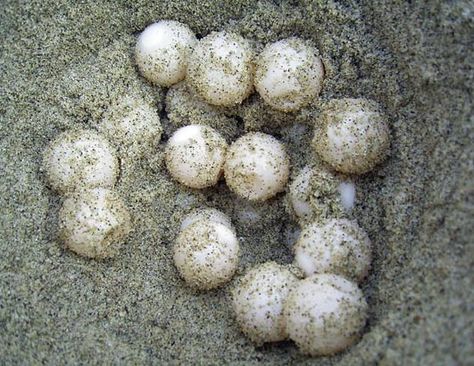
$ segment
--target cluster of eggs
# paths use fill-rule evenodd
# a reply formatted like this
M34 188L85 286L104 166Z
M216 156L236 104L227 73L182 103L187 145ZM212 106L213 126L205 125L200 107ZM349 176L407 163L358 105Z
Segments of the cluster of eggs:
M257 344L292 339L304 353L312 355L334 354L357 341L366 320L367 304L357 284L367 276L371 259L370 239L356 222L347 219L346 214L354 204L355 186L340 174L361 174L370 170L384 158L389 145L389 132L386 120L375 102L364 99L339 99L328 102L315 124L313 149L327 166L306 166L289 185L288 199L290 212L303 228L294 248L295 263L288 266L267 262L252 269L239 280L232 293L233 309L243 332ZM138 69L145 78L156 85L168 87L185 79L190 90L208 104L225 107L242 103L255 89L267 105L283 112L293 112L313 102L322 90L324 67L316 49L298 38L290 38L267 45L256 58L251 42L234 33L214 32L198 41L188 26L175 21L160 21L147 27L138 38L135 53ZM156 111L144 102L125 98L107 112L98 127L100 134L91 130L67 131L57 137L45 151L43 166L50 185L66 197L60 212L60 235L69 248L82 255L101 258L113 255L119 243L131 229L130 216L123 202L113 189L118 173L117 152L107 139L113 142L120 151L125 148L136 153L151 152L161 138L162 128ZM290 160L283 144L271 135L259 132L247 133L229 145L218 131L208 126L192 124L177 130L168 140L165 152L166 166L172 178L181 184L196 189L214 186L223 175L229 188L239 197L252 201L265 201L285 190L290 176ZM203 290L216 288L231 280L238 267L240 250L238 237L229 217L217 210L202 208L185 217L173 247L173 259L180 275L190 286Z
M126 96L112 105L97 125L97 129L73 129L59 134L43 152L43 170L50 187L64 197L59 214L59 237L69 249L83 256L93 258L106 258L114 256L119 250L123 240L132 229L131 216L123 200L114 188L120 173L120 159L128 155L136 157L148 153L153 153L162 136L162 128L159 117L153 106L143 100Z
M69 249L81 255L94 258L104 258L112 256L118 251L121 242L131 229L131 222L130 215L123 201L113 188L116 182L119 171L119 164L115 150L105 138L92 130L74 130L64 132L50 143L43 156L43 164L44 170L51 187L61 194L65 196L59 214L59 236Z

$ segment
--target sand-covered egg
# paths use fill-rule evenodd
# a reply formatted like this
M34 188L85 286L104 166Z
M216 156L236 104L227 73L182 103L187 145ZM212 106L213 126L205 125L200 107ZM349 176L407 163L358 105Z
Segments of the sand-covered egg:
M197 93L202 98L209 104L224 106L230 106L241 103L251 92L253 88L253 76L254 72L253 61L253 52L250 42L239 35L223 31L224 32L214 32L200 40L196 46L190 58L188 66L187 82Z
M219 223L226 226L231 229L233 229L233 224L232 226L231 219L224 213L214 208L199 208L201 209L196 209L184 217L181 224L180 230L184 230L187 227L196 222L200 220L208 220Z
M274 137L270 135L259 132L253 132L245 135L236 140L229 148L224 168L226 182L230 189L242 197L250 200L263 201L271 197L284 190L289 177L290 163L287 153L283 144Z
M165 157L168 170L173 178L182 184L192 188L205 188L216 184L222 173L227 149L227 144L224 138L214 129L210 127L201 125L190 125L181 128L176 131L167 142Z
M153 152L160 140L163 131L158 113L154 106L139 97L129 95L124 97L108 109L101 120L97 125L98 130L106 136L111 142L115 143L118 147L127 149L127 152L133 151L135 153Z
M368 306L363 294L356 284L340 276L332 274L317 274L298 282L288 296L284 306L284 315L289 336L297 345L302 353L313 356L330 355L343 350L355 343L359 338L366 322Z
M304 224L316 220L322 220L333 217L343 217L345 213L351 209L354 203L355 193L352 197L350 187L355 187L350 182L346 182L328 170L322 167L314 167L306 166L300 170L289 186L288 201L290 210L300 224ZM347 183L351 186L346 187Z
M317 122L313 143L315 150L324 161L337 171L348 174L362 174L371 170L386 157L390 143L390 134L387 119L382 113L377 103L366 99L351 99L347 98L333 100L328 103Z
M267 104L276 109L286 112L296 111L312 102L319 94L322 88L324 76L324 67L317 50L305 41L294 37L275 42L266 46L262 52L257 58L255 76L255 88Z
M289 293L296 283L298 279L289 269L282 265L272 262L268 262L257 266L248 271L239 281L232 292L232 300L233 308L237 321L243 332L254 342L259 345L268 342L282 341L288 338L285 322L283 315L283 305Z
M239 243L234 230L226 225L210 219L201 219L185 227L178 235L175 241L173 249L173 254L174 262L178 271L187 284L197 289L206 290L212 289L220 286L229 281L233 276L238 266L240 249L239 248Z
M51 187L60 193L64 193L78 189L101 187L113 187L116 182L119 170L118 162L115 149L111 145L104 137L92 130L71 130L59 134L49 145L44 152L43 157L43 170Z
M296 265L308 276L318 273L333 273L341 275L354 281L360 281L367 276L371 262L371 242L367 234L356 222L345 219L330 219L323 223L319 222L313 223L304 227L294 247L295 259Z
M115 191L104 188L96 188L85 190L78 190L66 197L59 212L59 237L69 249L83 256L93 258L105 258L114 256L119 250L123 240L131 229L131 220L130 215L123 201Z
M167 20L163 20L150 25L139 35L135 49L135 59L140 72L145 78L155 84L162 86L169 86L178 82L185 78L189 56L197 41L196 37L190 28L186 25L176 21Z

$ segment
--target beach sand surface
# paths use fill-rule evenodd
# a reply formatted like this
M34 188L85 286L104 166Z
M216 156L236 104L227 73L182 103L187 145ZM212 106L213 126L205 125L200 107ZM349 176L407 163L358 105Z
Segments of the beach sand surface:
M250 1L186 0L164 1L8 1L3 1L0 16L0 294L0 358L3 364L220 364L409 365L474 364L473 336L473 162L474 8L471 1L444 2L354 1ZM281 139L289 148L293 175L305 165L318 163L309 145L318 116L328 99L361 96L378 101L389 118L392 142L389 158L370 173L356 178L357 202L352 214L371 237L374 249L373 269L362 287L370 306L369 320L361 341L348 350L333 357L310 358L300 354L293 343L285 342L256 347L242 335L230 312L229 285L214 291L198 292L187 287L179 277L172 261L171 247L183 216L193 208L208 206L223 210L234 222L241 244L242 256L237 276L253 265L269 260L292 263L291 246L298 227L286 210L285 193L258 205L238 199L222 182L216 187L194 192L171 180L162 161L166 139L180 126L199 122L217 128L230 142L247 131L265 131ZM137 33L159 19L174 19L188 24L199 37L224 29L242 34L259 50L267 43L294 35L309 40L321 53L327 74L322 94L314 104L293 115L272 111L254 94L240 106L228 109L210 108L189 94L184 84L169 90L152 86L139 76L133 61L133 48ZM58 133L73 128L93 128L110 106L125 94L143 98L154 104L164 127L163 139L153 154L141 157L121 150L121 173L117 188L132 213L134 229L116 258L102 261L87 260L67 251L57 239L57 215L62 199L48 187L41 166L42 151Z

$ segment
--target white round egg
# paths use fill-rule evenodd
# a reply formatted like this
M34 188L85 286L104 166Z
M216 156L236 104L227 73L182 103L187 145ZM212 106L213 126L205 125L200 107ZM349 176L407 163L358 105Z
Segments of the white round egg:
M192 212L185 216L181 224L180 230L182 231L187 227L200 220L209 220L224 225L233 230L233 227L230 218L224 213L216 209L212 208L203 208L197 209L192 211Z
M233 290L232 295L232 300L233 308L237 321L243 332L254 342L259 345L268 342L275 342L284 340L288 338L285 321L283 314L283 305L289 293L298 280L296 276L285 267L274 262L267 262L248 271Z
M313 223L306 226L302 231L299 238L294 247L295 258L295 262L300 269L308 276L318 273L333 273L338 274L357 282L360 281L367 276L371 262L371 243L367 234L356 222L345 219L332 219L322 223Z
M235 233L232 229L227 226L215 221L206 219L202 219L195 222L186 227L181 231L176 240L173 249L173 254L174 262L181 276L189 286L204 290L212 289L220 286L229 281L233 276L237 268L239 260L239 243Z
M197 93L203 99L210 104L222 106L230 106L241 103L251 93L253 86L253 54L251 45L247 40L236 34L225 32L214 32L200 40L196 46L190 58L188 66L187 82Z
M49 145L46 149L43 155L43 169L51 187L61 193L64 193L78 189L101 187L113 187L116 182L119 169L115 150L105 138L91 130L73 130L64 132L57 136Z
M386 157L390 143L390 133L386 118L381 112L376 102L365 99L340 99L330 101L321 115L319 124L316 128L313 143L314 148L321 158L334 169L340 172L348 174L362 174L371 170Z
M111 106L97 125L98 130L105 135L108 139L116 144L120 148L124 148L135 153L153 152L160 140L162 133L162 128L159 116L156 109L151 105L142 99L131 96L125 96L119 101Z
M284 145L271 135L257 132L246 134L235 141L229 148L224 168L226 182L230 189L242 197L250 200L263 201L274 196L279 192L284 190L289 177L290 163L289 158L286 152Z
M114 256L120 248L123 240L131 229L131 220L130 215L123 201L115 191L104 188L95 188L86 190L78 190L66 197L59 212L59 236L68 248L78 254L86 257L95 258L105 258Z
M255 87L258 92L265 102L274 108L286 112L295 111L311 103L319 94L322 88L324 75L324 67L316 49L310 46L307 42L297 38L289 38L267 45L257 59L255 75Z
M227 148L227 144L225 140L217 131L210 127L201 125L188 125L177 130L168 141L166 148L165 158L167 167L172 177L182 184L192 188L205 188L216 184L222 173Z
M286 321L286 325L289 336L297 345L302 353L314 356L331 355L347 348L356 342L360 337L367 318L368 306L362 292L357 285L337 275L331 274L318 274L298 282L288 296L284 306L284 314Z
M135 56L137 65L141 74L148 80L155 84L162 86L169 86L178 82L185 78L189 56L197 41L196 37L188 26L176 21L163 20L152 24L145 28L138 38L135 50Z

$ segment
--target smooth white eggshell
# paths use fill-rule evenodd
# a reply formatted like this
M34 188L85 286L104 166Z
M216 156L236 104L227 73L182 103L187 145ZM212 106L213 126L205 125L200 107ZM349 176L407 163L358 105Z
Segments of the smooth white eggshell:
M253 62L253 52L250 43L242 37L236 34L225 32L214 32L200 40L196 46L190 58L188 66L187 82L197 93L203 99L210 104L222 106L230 106L241 103L251 92L253 88L253 75L254 71Z
M356 188L354 183L350 181L344 181L339 184L338 189L340 194L341 200L341 202L346 211L351 211L355 204L356 194Z
M115 150L105 138L91 130L72 130L61 133L53 140L46 149L43 155L43 169L51 187L61 193L64 193L78 189L101 187L113 187L117 179L119 168Z
M130 215L123 201L115 191L104 188L93 188L95 189L82 190L76 191L66 197L59 212L59 236L68 248L78 254L86 257L95 258L104 258L114 256L120 248L122 241L131 229L131 222Z
M295 258L295 262L300 269L308 276L318 273L335 273L346 277L355 281L360 281L366 277L371 263L371 243L366 232L354 221L343 219L332 219L322 223L313 223L304 227L297 242L294 247Z
M316 127L313 142L314 149L324 161L337 171L348 174L362 174L371 170L386 157L390 143L390 134L386 117L381 113L377 102L365 99L341 99L330 101L320 116L319 126Z
M154 83L161 86L169 86L178 82L185 78L189 56L197 41L195 35L187 25L174 21L163 20L150 25L142 32L138 38L135 50L135 58L140 72L145 78Z
M318 55L318 51L312 47L306 42L298 38L289 38L267 45L257 60L255 76L255 88L267 104L276 109L286 112L295 111L307 105L318 96L322 88L324 73L324 67Z
M314 356L331 355L347 348L356 342L360 337L363 328L366 322L368 306L362 292L357 285L340 276L332 274L318 274L298 282L288 296L284 306L284 315L289 336L297 345L302 353Z
M263 201L271 197L284 190L289 176L290 163L284 145L272 136L259 132L254 133L249 133L236 140L229 148L224 168L226 182L230 189L242 197L250 200Z
M224 138L215 130L210 127L201 125L188 125L177 130L168 141L166 148L165 158L167 167L172 177L180 183L192 188L205 188L216 184L222 173L227 148L227 144Z
M173 254L174 262L181 276L189 286L199 289L206 290L218 287L229 281L233 276L237 268L239 259L239 243L235 233L231 228L215 221L203 219L195 222L186 227L181 231L176 240L173 249Z

